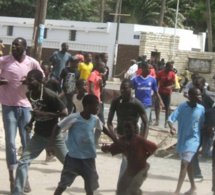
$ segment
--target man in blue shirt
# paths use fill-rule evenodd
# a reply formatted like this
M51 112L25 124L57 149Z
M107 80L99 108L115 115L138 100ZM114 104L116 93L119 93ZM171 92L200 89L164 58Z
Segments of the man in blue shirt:
M174 135L176 131L172 124L177 120L178 122L178 140L176 150L180 155L181 159L181 168L177 186L175 193L175 195L179 195L187 171L191 186L189 191L184 194L194 194L196 190L196 186L194 180L192 163L190 163L193 157L197 151L200 143L200 127L203 126L205 110L203 106L199 104L202 100L201 91L196 88L191 88L188 93L190 101L180 104L176 110L170 115L168 119L168 123L170 128L170 133Z
M102 123L96 115L99 110L99 101L97 96L89 94L84 97L82 102L84 110L80 113L75 113L71 114L58 123L54 128L52 133L49 150L48 150L50 154L53 150L53 146L55 141L55 137L60 130L69 130L67 139L67 143L68 151L65 161L63 170L61 175L61 179L55 192L54 195L61 195L65 190L69 186L73 183L76 177L80 175L84 179L85 185L85 190L87 195L93 195L93 191L94 191L99 187L98 180L98 176L95 165L96 151L94 132L94 128L102 131L106 134L116 143L118 141L112 133L108 129L104 127Z
M156 79L150 75L151 67L149 63L147 62L143 62L142 65L142 74L139 76L137 76L132 79L133 87L135 91L135 98L136 98L140 101L141 101L145 109L147 115L148 121L150 118L151 111L152 105L152 93L153 91L156 97L157 97L159 101L161 106L164 107L163 103L158 92L158 89ZM143 129L142 127L141 129Z
M49 59L50 63L53 65L53 69L51 74L50 77L50 78L58 80L60 79L60 75L61 71L65 68L67 64L66 64L69 60L71 58L71 54L69 53L68 52L69 47L67 43L62 43L61 48L61 50L59 51L55 51L51 56Z

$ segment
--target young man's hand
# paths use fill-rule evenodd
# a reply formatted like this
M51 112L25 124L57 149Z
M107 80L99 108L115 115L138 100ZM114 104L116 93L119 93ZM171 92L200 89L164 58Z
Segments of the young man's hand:
M25 76L21 78L20 82L24 85L26 85L26 76Z
M116 144L120 147L121 150L126 150L129 144L124 142L120 140L117 140Z
M50 145L50 147L49 145L46 149L48 156L54 155L54 147Z
M32 129L32 123L28 123L25 127L25 130L30 133Z
M35 117L41 117L46 116L46 113L42 111L38 110L33 110L31 111L30 111L32 116Z
M207 128L205 134L206 132L207 137L213 138L214 135L213 128Z
M101 148L101 149L104 153L108 153L109 151L110 146L106 144L103 144Z

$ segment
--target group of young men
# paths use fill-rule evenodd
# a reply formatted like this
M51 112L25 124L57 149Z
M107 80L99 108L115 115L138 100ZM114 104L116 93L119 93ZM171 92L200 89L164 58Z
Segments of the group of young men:
M93 67L91 60L91 54L86 54L82 63L77 56L71 56L67 51L69 46L65 43L62 44L62 51L54 52L50 59L54 68L50 75L50 79L56 80L63 85L63 92L67 100L67 108L56 92L48 88L44 81L45 74L36 60L26 55L27 44L25 39L19 37L12 42L12 54L0 57L1 76L0 81L0 98L5 132L6 148L6 159L8 167L11 190L12 195L20 195L31 190L28 178L28 166L45 148L49 154L54 154L64 166L62 172L60 181L54 195L61 195L67 187L71 185L78 175L84 178L86 195L92 195L99 186L98 181L98 175L95 164L96 150L101 130L113 140L113 144L101 146L102 151L109 152L113 155L122 153L122 161L117 188L117 195L126 195L141 194L140 188L146 177L150 166L147 162L148 157L152 155L157 148L156 144L147 140L149 121L152 104L152 91L156 96L158 107L165 107L166 113L165 127L168 123L172 134L176 133L172 123L178 120L178 139L177 150L181 158L181 170L175 194L179 194L187 170L191 185L191 189L185 194L194 194L196 190L192 172L192 161L198 150L200 143L200 129L204 122L206 106L212 102L208 100L209 92L205 92L202 98L201 84L196 81L188 93L190 100L180 105L169 117L170 97L175 79L171 62L167 62L164 69L158 72L157 81L151 75L151 66L149 61L142 61L141 74L135 77L123 80L120 86L121 95L113 99L110 108L107 121L107 129L104 125L103 107L105 82L108 76L108 70L106 65L108 58L107 54L102 53L97 57ZM17 128L20 134L23 150L21 158L17 160L15 140ZM114 130L113 121L115 113L117 117L117 126ZM65 141L61 133L64 130L69 130ZM78 93L73 100L75 88L79 88ZM142 122L140 129L137 125L140 117ZM204 106L200 105L201 99L205 98ZM88 85L88 95L85 89L86 81ZM132 89L135 89L135 97L132 96ZM16 176L13 175L16 168ZM75 107L74 101L78 102ZM80 111L74 113L74 110Z
M208 113L213 113L213 108L215 101L215 93L210 91L208 86L206 83L204 78L195 73L192 74L191 81L187 83L185 90L184 95L189 101L181 105L170 115L170 107L172 89L174 88L176 76L173 70L173 62L168 62L163 66L163 70L158 71L156 75L152 75L154 67L151 65L150 61L141 62L141 70L138 70L135 75L130 76L133 86L136 98L141 101L144 106L148 118L150 121L152 104L152 92L156 98L155 104L156 120L156 126L159 122L159 111L161 107L165 107L165 122L164 126L167 127L167 123L169 125L171 134L177 133L173 127L172 123L178 120L178 136L177 151L181 156L182 161L180 175L177 187L175 194L179 194L187 170L191 185L191 189L185 194L195 194L196 190L195 181L203 181L203 176L199 164L198 158L200 146L202 149L201 153L203 158L212 158L212 152L211 148L213 140L213 132L211 126L208 134L208 130L209 126L204 124L212 124L212 120ZM128 78L129 70L126 75ZM205 119L205 111L207 116ZM213 190L214 188L214 180L213 182ZM132 65L133 69L134 65Z

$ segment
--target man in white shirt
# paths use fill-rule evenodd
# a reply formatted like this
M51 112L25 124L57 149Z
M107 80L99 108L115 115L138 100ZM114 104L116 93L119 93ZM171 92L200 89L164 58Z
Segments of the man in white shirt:
M125 78L131 79L135 77L136 75L137 69L138 71L138 66L136 60L132 59L130 62L131 66L130 67L125 74Z

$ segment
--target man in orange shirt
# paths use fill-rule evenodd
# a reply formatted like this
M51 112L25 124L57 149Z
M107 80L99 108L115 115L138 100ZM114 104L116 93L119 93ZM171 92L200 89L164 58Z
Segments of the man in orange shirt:
M166 129L167 125L167 120L170 113L170 107L172 90L175 86L175 73L171 70L173 69L173 65L171 62L167 62L164 70L159 71L157 75L157 81L159 86L158 91L163 102L165 107L165 122L164 126ZM155 108L156 117L156 121L154 125L158 125L159 123L160 108L159 103L156 103Z
M99 119L103 122L103 124L105 123L104 118L103 108L103 104L101 100L101 94L103 86L102 75L105 71L105 64L103 62L99 61L98 61L96 65L95 63L95 67L93 72L91 72L88 78L88 92L89 94L93 94L97 96L99 100L99 110L100 110L98 114ZM96 129L95 132L95 143L98 148L98 141L100 137L101 133L101 131Z

